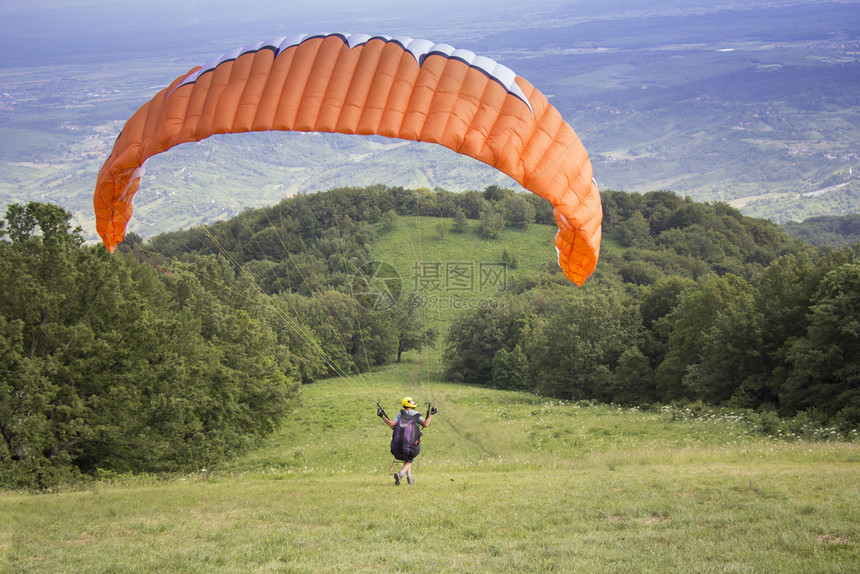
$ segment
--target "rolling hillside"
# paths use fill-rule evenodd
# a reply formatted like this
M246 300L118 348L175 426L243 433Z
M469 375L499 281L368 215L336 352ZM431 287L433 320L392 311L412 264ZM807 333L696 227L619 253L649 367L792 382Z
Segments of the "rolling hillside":
M438 406L440 411L423 438L423 452L417 460L414 485L395 487L389 475L388 432L376 418L374 404L352 392L344 381L332 380L305 387L303 409L269 440L230 463L181 476L110 475L86 487L46 495L0 492L0 567L6 571L173 572L314 572L426 570L441 572L723 572L746 571L835 573L853 571L860 562L856 488L857 444L761 434L756 422L734 413L666 409L652 412L545 400L529 395L438 383L417 383L410 364L375 372L366 382L390 411L405 393Z
M855 121L860 33L854 3L816 2L786 5L761 1L752 5L694 6L696 2L647 11L625 3L615 7L576 6L512 11L504 6L489 21L485 10L409 25L401 22L385 32L430 37L495 58L538 86L576 130L589 150L600 187L641 192L665 188L701 201L726 200L749 215L783 222L817 216L856 213L860 207L858 128ZM95 177L125 119L159 87L210 56L248 42L251 29L265 37L298 30L270 30L271 23L243 23L206 40L182 45L173 26L147 33L145 49L132 42L114 53L79 51L60 75L56 69L65 45L78 46L66 34L46 35L26 62L3 60L0 74L0 205L32 199L57 203L72 211L89 238L95 240L90 200ZM165 231L228 218L246 208L272 204L287 195L342 186L382 183L410 187L440 187L454 191L511 184L504 175L441 148L346 136L261 134L239 138L218 138L153 159L138 198L134 231L145 237ZM5 42L14 42L17 32L10 18ZM392 23L369 19L366 26L384 28Z

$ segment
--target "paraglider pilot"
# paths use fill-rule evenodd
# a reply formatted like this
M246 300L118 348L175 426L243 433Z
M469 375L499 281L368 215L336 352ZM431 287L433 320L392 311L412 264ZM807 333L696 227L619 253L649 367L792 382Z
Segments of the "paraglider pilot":
M415 484L411 472L412 461L420 452L421 427L427 428L437 410L435 407L430 408L426 418L416 409L417 405L411 397L405 397L402 401L402 408L393 420L388 418L383 409L377 403L377 414L389 427L393 429L391 445L391 452L397 460L403 462L401 470L394 474L395 484L399 486L405 474L408 484Z

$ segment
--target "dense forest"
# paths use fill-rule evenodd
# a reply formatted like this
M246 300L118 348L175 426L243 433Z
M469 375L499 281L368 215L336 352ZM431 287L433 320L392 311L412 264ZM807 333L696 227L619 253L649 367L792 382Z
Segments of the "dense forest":
M45 488L59 481L101 471L162 471L199 467L234 453L251 439L269 433L297 402L299 385L298 364L277 341L277 335L247 302L247 297L228 269L210 257L174 265L163 272L126 257L111 256L103 247L84 247L79 230L69 228L70 215L57 206L32 203L9 206L1 232L7 239L0 244L0 485Z
M860 243L860 214L848 214L850 215L813 217L801 222L789 222L782 225L782 229L794 237L800 238L813 245L820 246L830 246L835 247Z
M458 235L471 228L484 241L497 241L504 229L554 223L551 208L544 199L496 187L462 193L372 186L301 195L205 227L161 235L145 241L131 233L113 256L100 246L87 246L62 208L36 203L8 207L0 232L0 485L45 489L61 480L106 472L188 470L221 461L274 429L300 402L300 386L331 375L346 376L401 359L404 353L431 347L444 357L444 378L561 398L647 406L668 403L730 406L849 431L860 425L860 274L858 247L822 248L794 238L769 221L749 218L723 203L698 203L665 191L642 194L603 191L605 236L597 272L577 289L551 263L509 279L495 305L456 314L445 334L420 319L421 303L407 290L372 306L357 293L356 271L374 263L374 241L405 216L443 217L433 232Z
M804 413L804 420L834 423L845 431L860 424L860 267L858 246L818 250L791 238L770 222L748 218L724 204L700 204L663 192L639 194L604 193L605 230L625 248L604 251L596 276L580 291L567 290L550 276L510 286L506 304L481 313L462 313L448 337L450 378L530 391L566 399L583 399L640 405L652 403L694 402L773 411L788 418Z

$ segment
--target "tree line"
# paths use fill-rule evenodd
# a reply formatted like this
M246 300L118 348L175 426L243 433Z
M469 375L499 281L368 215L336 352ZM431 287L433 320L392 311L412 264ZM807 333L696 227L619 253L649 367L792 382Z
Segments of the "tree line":
M838 247L844 245L852 245L860 242L860 214L849 214L841 216L824 216L809 218L802 222L789 222L782 225L783 229L794 237L800 238L813 245Z
M374 266L373 238L406 214L444 217L450 233L464 232L468 218L486 239L498 237L502 228L553 222L552 209L544 199L496 187L462 193L372 186L301 195L200 228L163 234L145 241L132 233L112 257L102 246L86 246L63 208L36 203L8 206L0 234L0 485L45 489L62 480L105 472L193 470L225 459L272 430L300 403L299 386L332 375L346 376L400 359L404 352L436 344L439 334L420 321L420 304L406 288L389 299L363 300L358 280L384 280L384 270ZM444 342L444 362L450 379L559 397L636 404L696 402L768 410L788 417L801 413L845 426L860 424L858 316L860 285L856 248L817 248L790 237L771 222L746 217L723 203L703 204L664 191L641 194L607 191L603 192L605 238L597 271L581 290L573 286L552 265L508 283L498 305L458 314Z
M370 261L373 226L384 214L434 213L440 215L480 217L487 204L484 194L425 193L380 186L301 196L200 229L164 234L146 242L131 232L114 257L101 246L85 246L79 229L72 229L70 214L58 206L36 203L9 205L0 229L0 485L46 489L62 480L105 472L189 470L204 467L233 454L258 437L272 431L299 402L299 386L321 377L350 374L400 359L404 352L435 344L437 333L420 322L414 299L407 293L383 309L356 304L351 282L357 268Z
M860 425L860 246L818 249L792 238L768 221L748 218L727 205L697 203L667 192L636 194L608 191L603 194L607 237L596 274L579 291L567 288L554 272L526 279L510 287L503 304L485 311L461 313L450 332L446 348L446 363L451 378L567 399L594 400L631 405L697 402L773 412L785 417L802 416L816 423L835 424L846 432Z
M194 470L214 464L273 431L300 402L299 386L324 376L345 376L399 359L404 352L435 343L437 333L419 321L418 308L408 294L380 310L357 304L347 276L354 273L353 265L368 258L373 231L367 222L338 221L339 234L319 232L335 222L326 211L296 211L295 234L278 236L230 221L199 233L179 232L145 242L132 233L113 256L101 246L85 246L80 229L70 226L71 215L59 206L34 203L10 205L0 226L0 486L47 489L60 482L106 472L154 472Z
M278 336L254 308L245 304L242 290L225 267L210 257L159 271L122 256L112 256L102 247L85 247L79 229L71 229L69 214L57 206L32 203L8 207L0 234L0 312L0 484L17 487L47 488L59 481L100 471L159 471L198 468L236 452L252 438L269 433L298 399L297 362L275 343Z
M858 342L849 335L858 310L850 276L856 269L857 247L816 247L795 238L771 221L747 217L723 202L701 203L665 190L642 194L608 190L602 192L605 238L597 271L583 289L572 289L553 265L507 286L503 305L459 314L445 344L446 376L456 380L527 390L561 398L592 399L630 404L701 401L705 403L771 410L787 417L812 410L825 423L836 419L844 425L860 425L860 406L857 397ZM351 272L371 259L375 224L390 228L401 215L426 215L452 218L451 233L466 230L465 219L478 220L477 233L493 240L505 226L524 228L534 223L554 224L551 205L540 197L491 186L479 191L410 190L380 186L345 188L287 199L270 208L249 211L232 220L211 226L211 238L188 237L189 232L162 235L149 242L153 249L172 257L223 252L254 272L265 291L307 296L326 288L345 297ZM351 362L368 367L384 363L390 352L369 348ZM338 322L344 333L364 334L356 325L371 325L380 318L372 315ZM431 341L435 334L422 334L412 315L397 332L415 340ZM855 218L848 217L829 227L850 239ZM389 327L377 326L369 340L382 341ZM319 333L320 341L331 341L331 334ZM346 348L360 350L360 345L349 343ZM818 354L828 348L827 361ZM841 313L824 313L837 306ZM304 271L294 270L304 260Z

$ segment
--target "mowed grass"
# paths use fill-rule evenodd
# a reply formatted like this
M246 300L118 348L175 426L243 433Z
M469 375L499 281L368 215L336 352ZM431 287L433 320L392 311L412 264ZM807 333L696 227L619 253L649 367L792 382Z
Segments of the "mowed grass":
M857 572L860 568L860 446L855 442L789 442L751 433L740 419L731 415L678 421L669 410L653 412L552 401L525 394L422 381L414 361L346 381L329 380L304 387L304 406L270 439L231 463L178 477L124 476L50 494L0 493L0 571L5 572L604 572ZM439 407L415 465L416 484L395 487L390 475L389 430L375 417L375 398L393 415L403 395L413 395L424 410L428 400Z

